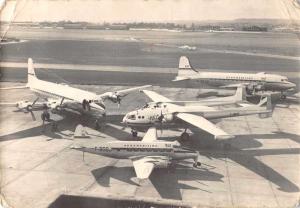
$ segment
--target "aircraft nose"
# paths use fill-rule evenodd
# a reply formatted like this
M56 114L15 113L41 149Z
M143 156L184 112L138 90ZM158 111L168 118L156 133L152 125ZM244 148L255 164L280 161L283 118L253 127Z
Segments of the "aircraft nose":
M122 123L126 124L127 122L127 118L126 120L127 114L123 117L122 122Z
M289 89L297 87L296 86L296 84L291 82L289 82L288 81L287 86Z

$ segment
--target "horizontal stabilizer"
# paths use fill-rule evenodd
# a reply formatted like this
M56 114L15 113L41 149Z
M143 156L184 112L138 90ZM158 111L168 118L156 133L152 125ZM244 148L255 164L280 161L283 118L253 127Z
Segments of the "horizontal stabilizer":
M79 124L78 126L77 124L74 134L74 136L72 137L77 138L89 138L89 136L86 130L86 128Z
M180 77L178 76L173 80L172 81L176 82L174 81L179 81L188 80L191 78L187 77Z

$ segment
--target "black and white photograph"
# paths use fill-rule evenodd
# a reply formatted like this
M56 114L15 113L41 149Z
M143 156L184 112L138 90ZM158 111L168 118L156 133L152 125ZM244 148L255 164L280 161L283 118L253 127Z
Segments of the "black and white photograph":
M300 0L0 0L0 208L190 208L300 208Z

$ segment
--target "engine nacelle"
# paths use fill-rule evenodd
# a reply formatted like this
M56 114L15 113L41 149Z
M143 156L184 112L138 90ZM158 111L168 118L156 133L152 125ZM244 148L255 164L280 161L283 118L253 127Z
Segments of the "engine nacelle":
M114 103L120 103L121 99L119 95L112 93L109 97L108 95L108 99L112 101Z
M108 100L109 98L112 102L117 103L118 101L118 96L114 94L108 97Z
M30 102L26 100L24 101L20 101L16 103L16 107L20 109L24 109L29 107L32 106L32 102Z
M158 161L156 161L155 164L157 168L166 168L170 167L172 163L170 162L172 161L160 160Z
M60 104L58 101L54 100L48 100L47 104L46 102L47 107L52 109L56 109Z
M167 114L163 115L163 121L166 122L170 122L174 120L174 115L169 113L170 114Z
M264 90L264 85L262 84L251 84L247 86L246 89L249 94L251 94L255 91L259 91Z

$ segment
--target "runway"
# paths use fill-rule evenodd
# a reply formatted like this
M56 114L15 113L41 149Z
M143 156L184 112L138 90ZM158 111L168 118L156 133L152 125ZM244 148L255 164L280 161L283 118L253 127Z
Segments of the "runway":
M1 45L2 56L0 65L1 67L1 81L11 81L26 82L26 64L28 57L33 58L37 68L42 70L40 76L46 79L57 82L67 82L75 84L109 84L116 85L145 84L160 85L166 87L197 87L197 85L171 82L177 72L178 60L181 55L188 56L194 68L204 71L251 72L255 73L264 71L268 73L276 73L288 76L290 80L296 83L300 83L299 76L299 50L300 46L297 35L284 33L242 33L238 34L218 33L187 33L178 33L134 31L63 30L55 29L24 29L13 29L7 33L9 37L18 38L25 41L18 43ZM188 45L198 47L194 51L179 49L180 45Z

